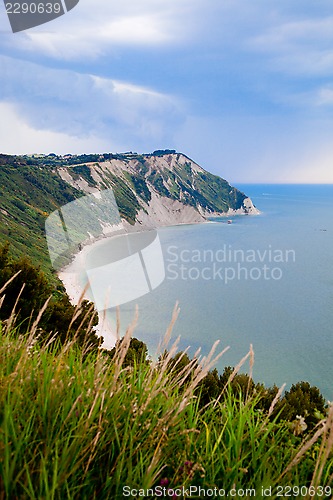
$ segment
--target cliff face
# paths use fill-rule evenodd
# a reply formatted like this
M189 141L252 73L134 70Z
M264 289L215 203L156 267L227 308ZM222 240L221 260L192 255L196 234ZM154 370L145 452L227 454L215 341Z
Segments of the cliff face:
M50 260L45 235L45 226L51 214L79 198L87 199L83 218L85 222L73 231L79 241L85 241L91 232L107 234L109 225L101 207L97 220L99 226L90 231L89 221L92 217L90 201L84 195L93 193L97 196L102 191L112 188L122 221L122 226L128 231L135 231L146 228L183 223L203 222L207 216L229 215L240 213L254 214L258 213L251 200L224 180L207 172L186 156L172 151L160 151L147 155L128 154L74 155L58 156L54 154L48 155L18 156L0 155L0 244L8 240L16 257L28 256L46 272L50 272Z
M201 222L210 216L241 214L255 214L259 213L250 199L223 179L207 172L187 156L173 152L159 152L148 155L140 155L132 154L118 155L102 161L85 163L73 166L63 166L57 169L59 176L72 187L88 194L109 188L113 189L121 216L128 224L127 229L145 227L159 226L183 223Z

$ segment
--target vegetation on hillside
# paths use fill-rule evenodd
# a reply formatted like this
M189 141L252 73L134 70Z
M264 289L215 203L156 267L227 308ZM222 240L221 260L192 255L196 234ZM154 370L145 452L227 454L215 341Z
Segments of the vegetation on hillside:
M304 382L293 385L284 395L275 387L267 389L253 381L251 375L239 373L243 362L249 358L252 367L252 349L236 368L226 367L221 376L213 366L220 355L214 356L215 346L207 358L189 358L186 352L177 352L177 344L169 345L172 328L178 313L176 309L156 361L150 359L146 344L133 337L135 321L111 351L103 350L92 330L93 316L88 304L84 303L74 309L62 294L54 294L48 299L51 290L42 272L25 259L11 259L6 245L0 253L0 499L115 499L136 496L128 491L134 490L149 498L158 498L163 490L170 498L176 489L189 487L241 492L240 496L261 498L262 488L272 488L271 498L276 498L280 488L303 487L301 498L330 498L333 473L333 408L328 406L318 389Z
M159 498L161 493L170 498L191 487L192 498L204 498L204 492L218 491L218 496L228 496L232 490L234 498L331 498L333 487L333 407L326 402L318 389L303 381L295 384L285 393L276 387L268 388L253 381L251 374L240 373L245 359L253 360L252 348L236 368L226 367L221 375L214 367L216 345L206 358L189 358L186 352L177 352L177 344L169 344L173 324L179 314L176 309L157 358L152 360L144 343L133 337L135 321L111 351L105 351L93 330L97 320L92 304L83 301L76 308L71 305L62 287L45 272L47 251L43 233L45 219L49 213L83 194L64 183L53 170L60 160L55 155L37 159L0 156L1 216L2 238L13 243L0 246L0 499L79 499L111 499L140 497ZM237 204L243 197L222 180L196 176L196 183L204 182L200 195L188 181L192 169L190 164L169 176L150 179L162 190L169 184L169 196L179 196L180 189L195 203L209 198L214 206L214 195L224 188ZM133 201L133 193L126 184L109 178L118 185L123 215L133 223L137 206ZM87 163L101 159L84 154L80 164L70 155L66 161L72 162L74 174L94 183ZM146 184L138 174L127 179L143 200L149 197ZM136 155L137 161L147 170L144 159ZM152 156L163 156L166 151L156 151ZM33 260L27 258L28 249Z
M8 241L11 245L11 252L17 257L29 256L36 265L40 265L44 272L51 278L51 268L45 236L45 220L53 211L70 202L82 194L65 182L49 167L44 167L34 164L22 157L15 157L0 155L0 244Z
M138 200L132 190L128 185L122 178L115 175L109 172L107 175L107 179L106 182L109 181L109 185L113 190L118 207L119 211L121 217L125 218L129 223L133 225L135 223L137 214L141 208L141 206Z
M75 308L70 302L67 294L60 290L54 289L43 272L34 266L29 259L25 257L15 259L10 255L8 243L0 248L0 321L10 326L14 326L17 333L23 334L31 329L38 319L38 331L34 328L39 342L48 342L54 335L62 345L68 340L75 338L78 345L83 346L88 342L90 346L97 347L101 342L91 328L97 324L97 317L92 304L87 301L82 301L79 307ZM47 307L39 319L39 313L47 303Z
M273 414L279 401L278 393L265 410L263 393L241 389L244 380L248 383L250 379L233 371L233 378L228 377L219 397L202 404L204 390L202 383L208 376L215 361L213 350L206 359L187 359L183 353L177 353L177 345L167 346L171 328L167 333L161 356L157 361L148 360L144 344L131 337L135 327L134 322L112 352L79 347L74 339L61 345L58 339L47 343L36 343L34 329L22 336L2 321L0 325L0 444L1 450L0 471L0 497L11 499L112 499L143 497L150 498L182 496L182 489L192 488L193 498L204 498L202 491L218 491L223 497L232 492L235 498L264 498L263 489L271 492L270 498L284 497L283 492L296 498L331 498L333 465L333 408L329 409L312 430L279 418L280 412ZM177 318L176 310L172 322Z
M135 153L91 155L66 155L62 157L52 154L48 155L18 156L0 155L0 244L9 241L15 256L20 257L28 255L36 265L40 265L42 269L56 285L57 279L51 267L45 236L45 221L52 212L86 194L63 180L59 173L59 167L65 168L74 181L84 179L90 187L104 189L113 188L120 215L130 223L134 224L138 213L151 199L152 188L161 196L180 201L195 208L201 207L209 212L224 212L231 208L241 208L245 195L229 185L227 181L207 172L194 172L191 166L193 162L189 158L184 165L174 150L158 150L150 155L139 155ZM90 170L109 160L122 161L126 166L130 161L135 173L124 171L123 175L116 175L106 169L97 169L103 180L98 185ZM157 167L159 161L171 164L172 157L175 161L173 169ZM152 159L156 162L153 167L148 163Z
M196 208L200 205L205 210L209 212L226 212L229 208L236 209L240 208L246 196L241 192L233 187L225 180L217 176L205 171L196 172L191 168L192 160L188 159L184 164L179 162L179 155L177 155L177 160L172 170L153 168L147 169L145 158L137 158L136 168L141 177L152 186L161 196L180 201ZM165 151L152 156L170 156Z

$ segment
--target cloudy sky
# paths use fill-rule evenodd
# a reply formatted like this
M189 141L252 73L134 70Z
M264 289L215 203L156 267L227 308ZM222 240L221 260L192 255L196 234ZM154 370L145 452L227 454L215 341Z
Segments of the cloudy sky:
M208 170L235 182L312 182L333 183L333 3L328 0L169 0L80 0L79 4L67 14L40 27L12 34L2 1L0 5L0 152L14 154L41 152L45 153L150 152L156 149L172 148L185 153Z

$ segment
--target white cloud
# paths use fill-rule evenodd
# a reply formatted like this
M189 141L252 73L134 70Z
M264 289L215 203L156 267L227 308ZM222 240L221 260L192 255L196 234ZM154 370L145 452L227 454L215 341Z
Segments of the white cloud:
M99 32L99 36L111 42L116 42L120 44L128 45L137 44L135 43L146 45L165 43L173 39L172 30L168 30L160 17L155 15L136 15L138 16L125 17L105 23Z
M107 78L100 77L95 75L91 75L96 87L101 89L107 94L114 94L125 95L127 96L132 95L141 97L145 97L162 100L168 100L167 96L153 90L127 82L123 82Z
M139 0L134 3L129 0L124 0L120 2L105 2L105 0L81 0L77 6L67 14L47 24L16 34L14 38L10 33L7 39L7 46L10 50L15 49L24 52L37 53L57 59L66 60L94 59L107 54L120 47L155 47L177 43L185 39L194 28L195 20L192 15L196 10L196 4L204 5L204 0L168 0L167 4L164 0Z
M114 146L111 141L107 142L93 135L89 135L80 138L63 133L55 132L45 129L38 129L33 127L21 117L18 110L11 104L4 102L0 102L0 116L3 118L0 121L0 152L6 154L48 153L53 152L60 154L73 153L86 153L106 151L112 151Z
M291 22L286 22L272 26L263 34L257 36L252 39L252 44L263 50L274 50L289 49L293 44L304 43L309 45L321 41L333 40L333 17L329 18L307 19Z
M333 71L333 17L328 18L306 19L293 22L279 23L270 27L260 34L252 37L247 41L247 45L250 50L265 54L270 58L269 66L271 70L282 71L291 75L303 75L308 76L315 75L322 76L327 74L331 75Z
M101 22L99 21L95 24L91 22L73 27L68 31L58 30L46 32L40 31L27 31L21 34L17 44L21 50L33 52L37 51L41 54L44 54L57 59L67 60L80 59L83 57L91 59L95 59L107 53L112 47L137 45L141 46L158 45L166 43L172 39L172 35L171 30L166 29L160 19L155 16L148 15L146 16L136 16L109 21L105 19Z
M288 99L291 101L302 106L307 109L313 108L315 110L319 110L319 112L325 112L326 108L331 114L333 102L333 85L324 85L316 88L308 92L300 93L298 95L292 96Z
M0 57L0 64L3 69L3 80L0 92L0 100L15 104L15 108L22 120L34 130L53 132L80 139L88 137L99 138L101 144L109 144L108 151L113 147L119 151L121 147L127 150L150 150L156 146L172 143L174 131L183 118L183 111L177 99L150 89L127 82L118 81L110 78L102 78L94 75L77 73L73 71L45 68L35 64L16 61L14 67L12 59Z
M318 86L314 86L311 90L305 91L301 88L294 92L284 92L275 89L271 91L271 100L280 105L287 105L289 108L301 113L306 116L312 116L314 120L319 117L326 118L327 114L332 112L333 98L333 85L320 85Z
M317 93L316 104L319 106L328 106L326 105L332 106L333 104L333 87L331 86L326 86L321 88L320 88Z
M82 145L83 151L110 150L148 151L165 147L174 147L187 153L204 166L232 180L243 181L279 181L316 179L316 172L310 170L309 158L315 163L321 179L332 179L329 169L333 123L329 115L333 102L333 88L328 79L333 71L333 19L330 2L325 0L315 4L309 0L295 3L285 0L273 3L260 0L148 0L109 2L102 0L80 0L78 6L66 15L46 25L15 35L2 35L2 49L14 58L0 58L1 78L0 99L16 106L2 109L14 120L11 114L15 108L18 131L28 127L26 135L47 144L53 139L58 144L63 140L70 151L70 143ZM60 70L59 66L76 68L72 71ZM20 132L20 141L25 147L24 134ZM21 60L35 60L37 65Z

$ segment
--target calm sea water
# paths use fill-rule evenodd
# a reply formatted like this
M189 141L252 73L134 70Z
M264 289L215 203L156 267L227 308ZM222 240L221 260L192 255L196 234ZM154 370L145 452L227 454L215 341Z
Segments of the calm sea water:
M263 214L259 216L236 216L230 225L224 218L211 223L159 229L165 262L166 279L156 290L136 301L139 306L139 322L134 335L147 343L152 356L169 322L174 305L179 302L181 313L174 329L173 338L181 335L180 349L191 345L190 355L200 346L205 355L218 338L221 349L230 345L229 351L218 362L217 368L222 372L224 366L237 364L253 344L255 355L254 379L267 385L287 383L288 387L297 381L306 380L319 387L328 400L333 398L333 185L236 185L250 197ZM121 322L124 329L133 315L133 303L121 307Z

